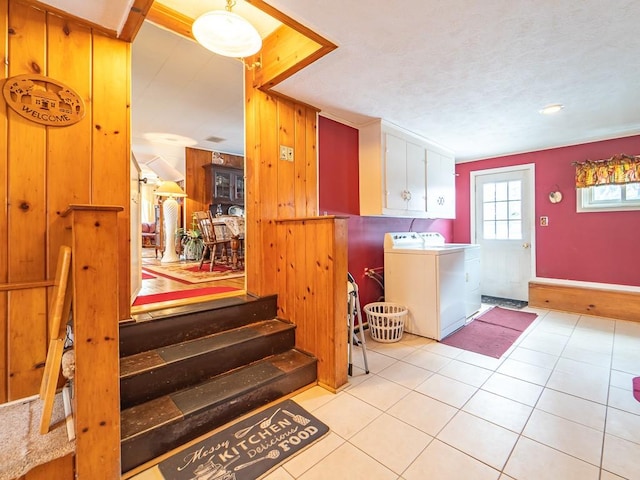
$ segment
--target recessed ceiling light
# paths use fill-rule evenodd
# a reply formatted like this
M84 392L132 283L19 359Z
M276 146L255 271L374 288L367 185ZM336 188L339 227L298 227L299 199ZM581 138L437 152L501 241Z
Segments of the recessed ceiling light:
M564 105L560 104L551 104L542 108L539 112L539 113L547 115L552 114L558 113L560 111L564 108Z

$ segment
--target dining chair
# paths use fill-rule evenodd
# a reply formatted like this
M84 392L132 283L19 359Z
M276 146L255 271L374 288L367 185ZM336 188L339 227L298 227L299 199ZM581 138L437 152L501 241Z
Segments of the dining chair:
M202 257L199 267L201 269L207 253L209 253L210 261L210 271L212 271L217 257L218 250L220 250L220 259L222 264L227 264L229 260L228 252L230 248L230 240L225 238L218 238L209 212L202 211L198 211L193 214L197 222L202 235L204 246Z

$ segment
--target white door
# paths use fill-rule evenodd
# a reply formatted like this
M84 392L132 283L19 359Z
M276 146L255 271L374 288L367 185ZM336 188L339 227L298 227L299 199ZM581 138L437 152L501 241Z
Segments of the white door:
M131 261L130 270L131 294L131 302L132 304L141 288L142 283L141 272L141 242L141 203L140 182L139 182L141 170L133 154L131 154L130 167L130 252Z
M520 165L522 166L472 172L471 186L474 192L471 197L474 201L473 241L481 245L481 291L483 295L528 301L528 283L534 274L535 257L533 221L534 217L533 186L534 165Z

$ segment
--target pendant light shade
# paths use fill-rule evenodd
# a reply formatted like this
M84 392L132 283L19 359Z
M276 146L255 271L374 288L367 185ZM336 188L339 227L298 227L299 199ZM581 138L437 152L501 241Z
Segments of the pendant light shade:
M196 40L207 49L217 54L228 57L243 58L248 57L258 52L263 44L259 33L252 24L242 17L232 12L229 4L226 10L218 10L205 13L195 20L192 27L192 32Z

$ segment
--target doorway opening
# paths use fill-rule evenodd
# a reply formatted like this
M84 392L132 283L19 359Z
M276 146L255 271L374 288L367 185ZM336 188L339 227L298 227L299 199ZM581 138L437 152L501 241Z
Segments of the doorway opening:
M202 265L202 272L192 271L200 263L187 258L182 251L179 263L163 265L160 260L165 243L162 200L152 194L156 180L176 181L188 195L179 205L178 234L191 235L199 229L192 221L193 211L207 211L216 202L211 191L213 184L205 185L203 164L187 165L187 148L197 149L208 155L206 163L210 165L223 156L240 157L244 168L244 107L243 64L237 60L213 54L193 41L145 21L132 46L132 106L131 137L132 153L142 169L140 176L150 180L138 190L147 193L134 202L133 181L131 209L141 209L137 225L132 224L131 237L142 238L142 229L151 225L157 234L152 247L134 250L132 241L132 276L136 276L138 284L132 278L132 311L155 309L227 296L227 292L202 295L219 287L230 289L237 295L245 292L244 275L212 275L210 282L200 277L209 273L209 264ZM198 297L171 299L182 296L194 292ZM242 167L238 178L245 179ZM160 298L162 303L148 302Z

